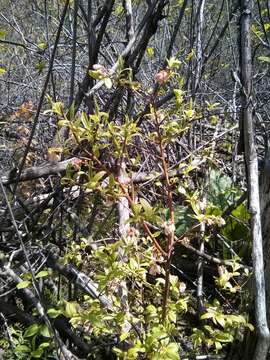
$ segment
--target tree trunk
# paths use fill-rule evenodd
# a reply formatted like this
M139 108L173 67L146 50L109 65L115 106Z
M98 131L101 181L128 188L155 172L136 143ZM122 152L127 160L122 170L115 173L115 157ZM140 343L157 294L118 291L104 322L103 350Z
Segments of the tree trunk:
M247 176L249 203L249 209L251 217L251 232L253 248L254 299L255 307L255 319L257 335L257 340L252 360L263 360L267 358L270 336L266 316L265 284L264 273L262 236L259 189L258 168L258 161L255 142L255 135L252 112L252 67L251 44L250 24L252 4L252 0L241 0L241 20L240 25L241 29L240 50L241 67L242 97L242 119L244 142L244 150Z
M265 270L266 292L266 298L267 320L270 325L270 220L269 222L270 216L270 155L269 151L266 155L265 160L264 167L260 175L260 193L261 211L262 233L263 239L264 261Z

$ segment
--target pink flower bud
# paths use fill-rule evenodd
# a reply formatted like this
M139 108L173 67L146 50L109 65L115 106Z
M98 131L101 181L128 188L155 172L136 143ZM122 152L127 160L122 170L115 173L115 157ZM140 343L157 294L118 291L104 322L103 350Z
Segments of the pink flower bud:
M156 74L154 79L156 80L154 81L160 85L163 85L164 84L168 81L170 74L170 73L169 69L165 69L160 71Z

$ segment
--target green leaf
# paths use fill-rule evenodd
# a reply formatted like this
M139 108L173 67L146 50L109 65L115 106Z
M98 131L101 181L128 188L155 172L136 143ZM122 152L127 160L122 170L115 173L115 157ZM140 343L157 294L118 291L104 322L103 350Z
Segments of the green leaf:
M241 324L246 323L246 321L243 316L239 315L232 315L234 314L230 315L229 314L228 319L232 321L230 322L235 322Z
M177 360L179 360L179 348L177 344L175 343L170 343L166 348L166 355L168 359Z
M217 350L221 350L222 348L222 346L220 342L216 341L215 342L215 347Z
M55 318L62 314L62 311L60 310L58 310L54 308L50 308L49 310L48 308L47 314L48 314L50 318Z
M47 47L48 46L47 43L42 42L37 45L40 50L45 50Z
M68 126L70 124L68 120L62 120L58 121L58 126L62 127L63 126Z
M43 349L41 348L39 348L34 351L32 351L30 355L32 356L30 357L37 358L41 358L43 354Z
M193 217L192 219L191 212L188 207L182 206L177 206L176 204L175 209L175 234L178 238L179 237L195 224L195 221ZM170 215L168 209L166 212L166 219L170 219L169 218Z
M176 107L179 108L180 108L181 105L183 101L183 94L184 94L182 90L180 89L174 89L174 91L173 89L176 100Z
M60 102L53 102L52 107L52 111L57 115L62 116L63 114L63 104Z
M45 62L40 61L35 65L35 69L40 73L44 70L45 66Z
M210 172L209 179L208 194L207 194L209 202L220 209L220 212L214 215L220 215L226 206L230 205L234 197L232 186L233 186L232 181L230 177L221 173L222 172L213 168Z
M134 214L135 217L139 215L141 211L142 207L142 205L140 204L132 204L132 210Z
M6 73L6 70L4 68L0 67L0 75L2 75Z
M39 332L40 327L41 326L36 323L32 324L34 325L29 326L26 330L24 334L24 337L31 337L35 335Z
M101 171L97 173L96 173L92 180L92 181L97 183L98 182L103 178L106 173L105 171Z
M216 335L215 340L217 340L219 342L232 342L234 338L231 333L223 331L221 331Z
M16 354L17 353L30 353L31 350L28 346L24 345L19 345L17 346L16 346L14 350Z
M65 311L66 316L70 318L75 317L77 314L78 316L78 303L76 302L66 302Z
M177 316L176 312L171 310L171 311L168 312L168 318L170 321L171 322L176 323L177 317Z
M89 70L88 75L89 73L89 76L97 80L100 80L102 77L101 73L99 71Z
M258 57L258 60L262 62L265 62L270 63L270 57L265 56L262 56Z
M45 342L41 343L39 347L40 349L44 349L50 346L50 343L48 342Z
M1 28L0 31L0 38L2 38L6 36L7 35L7 31Z
M145 211L152 208L151 206L147 200L143 198L142 199L141 197L140 202L143 207L143 208Z
M254 331L254 326L252 324L248 323L247 322L245 326L251 331Z
M146 218L149 219L151 218L154 212L154 211L153 207L149 204L147 200L143 198L140 199L140 204L142 205Z
M209 319L214 317L214 314L210 312L208 312L204 314L201 316L202 321L204 319Z
M168 61L167 59L168 67L171 69L178 69L180 67L181 63L179 60L174 57L170 58Z
M148 57L152 58L154 56L155 52L154 48L152 47L147 47L146 52Z
M49 275L49 272L45 270L41 271L36 275L36 278L40 278L45 277Z
M30 281L22 281L16 285L16 288L19 289L23 289L29 286L31 283Z
M192 109L187 109L189 110L185 110L184 112L188 119L192 119L195 114L195 111Z
M269 23L265 23L263 24L265 31L268 31L270 28L270 24Z
M50 332L47 326L46 325L42 325L39 332L40 334L41 335L47 338L50 338L51 336Z
M250 217L246 204L240 204L232 213L232 217L226 220L226 225L221 231L223 236L230 241L238 241L242 239L247 239L244 243L242 241L240 247L238 251L238 255L243 258L250 250L251 243L250 242L250 237L248 225L248 221ZM229 252L227 256L232 256Z
M217 315L215 318L218 323L224 328L226 324L226 322L223 315Z
M130 334L129 332L125 332L121 334L120 338L120 342L125 341L123 340L127 339Z
M111 79L107 77L105 79L104 77L104 82L105 86L109 89L111 89L113 84Z
M73 101L70 107L69 112L69 120L74 120L75 114L75 102Z
M137 262L134 258L130 258L129 264L130 262L130 267L133 271L134 270L139 268L139 264Z
M179 300L176 302L176 309L179 311L185 311L185 313L188 309L188 298L184 298Z
M155 306L153 305L148 305L146 309L146 310L148 314L156 317L157 315L157 310Z

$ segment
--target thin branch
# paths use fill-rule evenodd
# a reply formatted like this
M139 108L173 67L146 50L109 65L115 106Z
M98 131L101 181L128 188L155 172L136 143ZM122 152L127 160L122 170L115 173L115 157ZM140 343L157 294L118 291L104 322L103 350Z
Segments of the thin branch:
M69 0L66 0L63 10L58 29L51 57L47 74L39 102L33 123L30 135L25 149L24 154L19 166L18 172L16 175L17 179L14 186L14 193L16 193L16 189L21 175L27 158L28 153L30 149L33 138L38 124L39 117L45 96L47 88L51 75L53 67L54 60L56 53L57 47L59 42L62 29L66 15L69 4Z

